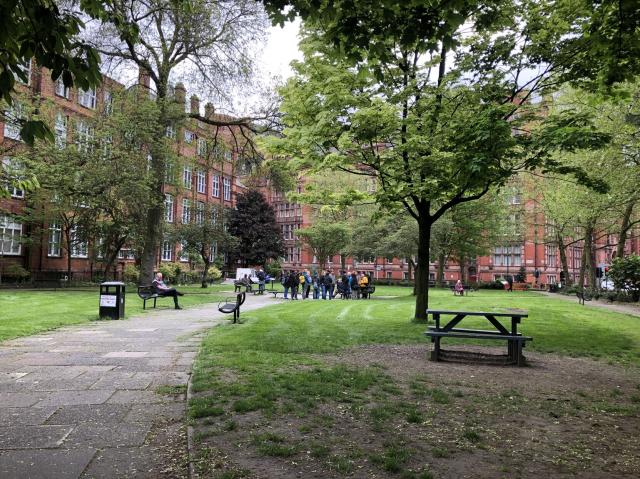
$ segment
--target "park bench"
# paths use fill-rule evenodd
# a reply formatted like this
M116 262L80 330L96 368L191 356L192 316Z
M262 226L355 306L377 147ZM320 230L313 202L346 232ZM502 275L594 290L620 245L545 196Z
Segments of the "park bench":
M528 313L519 311L510 313L461 311L451 311L427 310L427 314L432 314L436 324L428 329L424 334L434 343L434 348L431 354L431 361L441 361L441 350L440 343L442 338L491 340L503 340L507 342L507 357L508 363L522 366L526 364L522 351L528 341L533 341L532 337L524 336L516 330L522 318L528 317ZM457 328L457 325L464 317L485 317L494 326L494 330L471 329ZM440 326L440 315L450 315L454 316L444 327ZM497 320L502 317L511 319L511 327L510 331Z
M277 295L280 294L284 295L284 291L280 290L266 290L270 293L274 295L274 298L277 298Z
M241 292L242 288L244 287L246 293L253 292L251 283L247 284L238 281L234 281L234 292L238 293Z
M585 305L585 301L591 301L592 299L591 295L588 293L584 291L577 291L576 294L579 300L579 304Z
M235 295L235 297L231 296L224 299L218 304L218 310L225 314L233 314L233 323L239 322L240 314L240 309L241 305L245 302L246 296L246 292L242 292Z
M475 291L473 288L467 285L463 285L463 295L465 294L469 295L468 294ZM454 296L456 294L455 285L451 285L453 286L450 286L450 290L454 293Z
M153 299L153 308L156 308L156 302L158 298L164 298L166 297L171 298L171 296L163 296L158 294L154 286L150 285L142 285L137 288L137 293L139 297L143 300L143 310L147 309L146 308L146 301Z
M369 285L364 288L360 288L360 292L361 298L366 299L370 297L370 295L375 293L375 286L374 286Z

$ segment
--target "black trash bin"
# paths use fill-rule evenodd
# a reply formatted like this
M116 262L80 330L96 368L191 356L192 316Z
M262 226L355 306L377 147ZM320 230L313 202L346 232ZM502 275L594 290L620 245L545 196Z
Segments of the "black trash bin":
M122 282L102 282L100 286L99 317L103 318L107 318L116 320L124 317L125 307L125 284Z

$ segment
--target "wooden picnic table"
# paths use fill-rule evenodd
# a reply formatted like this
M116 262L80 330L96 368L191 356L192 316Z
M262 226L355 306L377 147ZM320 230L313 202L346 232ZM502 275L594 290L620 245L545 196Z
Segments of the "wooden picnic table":
M429 327L425 335L431 338L434 346L431 356L432 360L439 361L441 355L440 340L444 337L471 339L502 340L507 341L507 358L510 363L515 363L522 367L526 362L522 352L523 345L534 338L524 336L518 332L518 326L523 318L528 317L528 312L523 310L515 310L508 312L468 311L436 310L427 309L427 314L432 314L436 326ZM458 328L457 325L466 317L484 317L495 329L470 329ZM511 318L511 330L507 329L497 318ZM441 319L442 315L453 316L445 325L441 327Z

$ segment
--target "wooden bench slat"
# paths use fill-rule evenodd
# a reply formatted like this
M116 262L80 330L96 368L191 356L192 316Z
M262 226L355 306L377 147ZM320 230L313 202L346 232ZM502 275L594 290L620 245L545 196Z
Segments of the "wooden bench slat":
M492 334L497 335L502 334L501 332L497 331L492 331L475 329L459 328L454 328L449 331L456 333L455 332L469 333L488 334ZM431 331L438 331L435 326L430 326L427 328ZM517 336L522 336L522 333L517 333ZM442 328L439 330L442 331Z
M519 317L521 318L528 317L528 312L523 310L522 312L507 312L503 313L499 312L488 312L466 311L439 310L427 309L426 312L428 314L438 314L455 315L462 314L466 316L482 316L491 315L495 317Z
M525 336L517 335L516 336L512 335L496 334L492 332L482 333L444 332L446 331L428 331L423 334L432 337L443 337L460 338L483 339L496 339L500 340L523 341L530 341L534 338Z

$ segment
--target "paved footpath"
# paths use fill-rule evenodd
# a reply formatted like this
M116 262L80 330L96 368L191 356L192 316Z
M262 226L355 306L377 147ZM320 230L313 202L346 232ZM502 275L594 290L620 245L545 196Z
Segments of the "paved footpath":
M0 343L0 479L114 478L169 478L186 476L186 432L185 428L186 388L192 364L206 330L224 321L215 303L181 311L162 309L141 316L119 321L98 321ZM242 312L276 302L270 296L247 296ZM178 394L161 394L156 391L162 386L175 386L171 390Z

